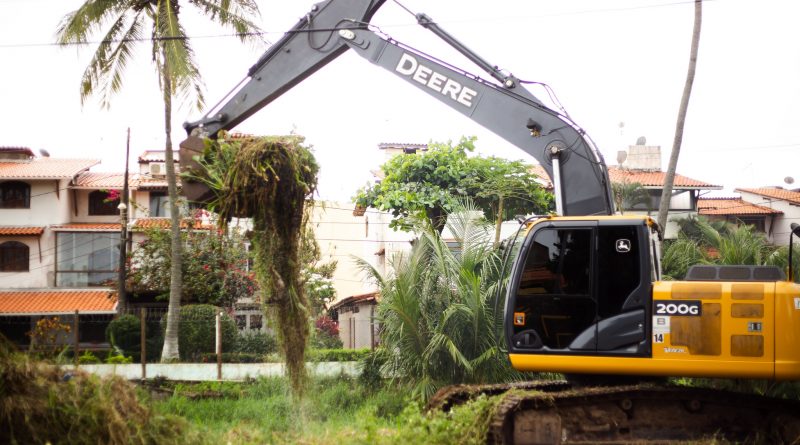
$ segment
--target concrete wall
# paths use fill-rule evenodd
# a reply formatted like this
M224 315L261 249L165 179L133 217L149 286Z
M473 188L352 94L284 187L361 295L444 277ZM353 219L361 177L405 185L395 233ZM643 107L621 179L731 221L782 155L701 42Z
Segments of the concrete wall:
M30 226L45 227L44 233L40 237L34 236L0 236L0 243L8 241L18 241L28 246L29 252L29 270L25 272L0 272L0 288L41 288L54 286L55 234L50 228L51 225L63 224L70 221L74 196L72 191L67 189L69 180L25 180L31 187L30 209L0 209L0 224L6 226Z
M188 381L217 381L217 364L198 363L165 364L155 363L146 365L146 378L164 377L169 380ZM223 363L222 368L222 380L242 381L248 378L265 377L274 377L286 375L285 365L281 363ZM81 370L101 376L116 375L128 380L138 380L143 378L141 364L87 364L77 367ZM316 376L333 377L341 375L345 375L354 377L359 375L360 371L358 362L321 362L305 364L309 374ZM75 366L65 366L64 369L75 369Z
M339 335L344 348L351 349L371 348L379 343L378 332L378 323L374 321L375 313L375 304L366 302L364 303L342 308L338 310Z
M337 268L335 272L333 282L337 295L337 300L374 291L377 287L366 277L354 258L359 258L372 266L382 274L386 274L388 261L397 252L410 250L411 235L403 232L396 232L389 228L390 214L369 209L363 216L353 216L354 203L317 202L312 215L312 223L321 251L323 263L333 260L337 261Z

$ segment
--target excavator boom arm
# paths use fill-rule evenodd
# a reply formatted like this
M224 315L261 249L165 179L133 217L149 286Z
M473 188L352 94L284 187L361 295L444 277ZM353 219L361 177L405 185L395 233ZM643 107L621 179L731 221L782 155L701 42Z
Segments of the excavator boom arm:
M567 117L547 107L512 77L499 85L436 61L389 38L384 38L368 28L366 23L384 0L329 0L315 5L312 11L303 18L250 69L248 82L216 112L197 122L184 125L191 135L196 128L213 137L218 130L232 128L350 48L369 61L390 71L521 149L538 160L553 180L556 191L557 208L562 215L613 215L613 202L605 164L601 155L581 129ZM421 15L421 23L498 79L497 71L436 25L427 16ZM181 163L190 162L192 154L191 149L181 154ZM193 146L196 154L202 144L182 144L183 150ZM188 199L198 199L197 193Z

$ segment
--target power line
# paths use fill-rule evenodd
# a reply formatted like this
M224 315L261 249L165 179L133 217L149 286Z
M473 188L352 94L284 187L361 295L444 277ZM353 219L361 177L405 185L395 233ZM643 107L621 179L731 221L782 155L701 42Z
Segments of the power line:
M256 37L262 37L273 34L280 36L290 31L261 31L255 32L185 36L171 36L128 39L119 39L61 43L56 42L22 43L0 43L0 48L25 48L48 47L60 47L84 45L94 45L104 43L146 42L180 40L195 40L229 38ZM610 8L600 8L572 11L568 11L529 15L522 16L486 17L458 20L440 20L435 23L439 24L474 23L497 21L507 22L552 17L581 15L597 13L620 12L668 7L694 3L694 0L679 1L626 7ZM363 29L363 24L349 27L326 28L291 31L295 33L332 32L344 29ZM384 28L396 28L418 26L418 23L403 23L401 24L385 24L380 26ZM703 0L704 3L715 0Z

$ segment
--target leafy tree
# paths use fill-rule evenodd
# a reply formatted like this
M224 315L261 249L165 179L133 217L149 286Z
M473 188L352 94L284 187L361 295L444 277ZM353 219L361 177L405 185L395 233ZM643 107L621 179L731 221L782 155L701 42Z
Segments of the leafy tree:
M474 151L475 137L462 137L458 144L434 142L430 144L426 152L396 156L388 161L381 167L385 176L378 184L370 185L358 191L355 198L357 205L361 207L373 207L386 211L391 211L395 219L390 223L390 227L408 230L413 226L412 220L420 213L425 215L439 233L443 230L448 214L459 207L459 201L467 197L472 198L488 218L501 220L511 215L547 211L551 198L534 182L535 177L522 162L495 158L468 157L468 153Z
M171 136L173 99L194 103L199 110L203 108L201 75L195 61L190 41L181 21L181 11L184 6L193 6L213 22L233 30L241 41L255 40L260 29L250 20L258 15L258 7L254 0L207 0L182 2L178 0L122 0L108 1L86 0L78 9L67 14L57 28L57 41L61 44L87 44L91 36L106 30L81 80L80 92L82 104L89 96L100 94L102 106L109 106L111 96L123 88L123 74L136 45L141 42L149 42L164 105L165 157L171 220L172 242L171 254L169 319L161 360L168 361L178 359L178 313L182 291L180 228L178 197Z
M626 208L630 209L640 204L646 204L649 211L651 200L648 191L638 182L612 182L612 190L616 207L620 214L624 214L624 209Z
M393 275L383 276L363 260L359 263L378 283L382 297L377 309L382 330L381 337L385 362L382 366L384 372L412 385L416 398L427 399L441 386L460 383L485 383L506 381L517 376L499 346L502 342L502 312L496 304L497 289L505 284L501 275L502 253L492 243L490 226L475 217L475 208L455 211L448 220L448 228L460 242L458 252L451 250L430 222L417 226L422 235L408 256L398 256L392 259Z
M201 230L189 230L181 233L182 244L184 251L184 260L182 264L182 303L210 304L231 309L237 300L255 295L258 288L253 273L247 271L248 255L244 235L235 229L226 234L217 231ZM170 287L170 277L162 272L171 268L172 231L157 229L150 229L145 232L146 239L138 245L131 255L129 278L129 287L136 292L147 291L167 292Z
M517 215L533 213L544 213L551 207L553 200L552 194L548 193L535 181L536 175L532 173L529 167L520 161L512 161L495 157L484 158L480 157L469 158L470 171L464 182L467 186L467 194L484 212L486 218L495 222L495 244L499 243L502 222L513 218Z

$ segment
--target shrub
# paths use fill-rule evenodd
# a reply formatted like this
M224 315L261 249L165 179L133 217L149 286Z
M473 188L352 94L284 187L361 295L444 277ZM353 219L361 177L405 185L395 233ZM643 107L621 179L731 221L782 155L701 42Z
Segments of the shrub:
M102 363L100 359L90 351L84 351L78 358L79 364L97 364Z
M315 330L310 340L310 345L311 349L323 350L324 349L340 349L343 347L343 343L339 337L338 334L334 336L329 334L325 331Z
M123 355L119 354L111 354L105 359L105 363L110 364L128 364L133 363L133 357L127 357Z
M362 386L371 391L377 391L382 385L383 381L382 368L388 359L388 355L383 348L379 348L366 354L360 361L361 372L358 379Z
M365 348L366 349L327 349L309 350L308 359L312 361L324 362L327 361L339 362L354 361L359 361L366 357L370 352L370 350Z
M214 352L216 335L215 318L221 309L211 305L187 305L180 308L179 343L179 349L181 360L186 361L197 361L201 359L202 353ZM222 331L222 351L233 351L237 338L237 330L235 322L232 318L223 312L221 323ZM166 315L161 319L162 329L166 330Z
M141 348L140 340L141 334L141 329L140 318L134 315L128 314L119 317L111 321L106 330L106 339L112 346L120 351L124 355L130 357L132 361L140 362ZM157 320L146 321L146 354L148 362L153 362L159 360L163 344L163 335Z
M247 331L239 334L235 351L240 353L257 354L261 355L276 352L277 348L277 342L274 335L266 332L258 331Z
M264 362L264 355L255 353L237 352L222 352L222 363L260 363ZM200 356L200 361L207 363L217 363L217 357L216 353L202 353Z
M106 340L114 346L122 350L127 354L140 351L140 336L141 332L140 319L133 315L127 314L119 317L111 321L106 329Z

